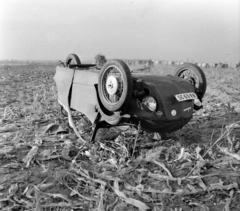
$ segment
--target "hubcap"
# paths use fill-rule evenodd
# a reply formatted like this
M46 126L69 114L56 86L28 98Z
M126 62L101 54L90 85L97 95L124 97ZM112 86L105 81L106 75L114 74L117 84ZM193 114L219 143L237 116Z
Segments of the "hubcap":
M116 93L118 89L118 83L117 79L113 76L109 76L107 79L106 84L106 89L109 95L113 95L116 94Z

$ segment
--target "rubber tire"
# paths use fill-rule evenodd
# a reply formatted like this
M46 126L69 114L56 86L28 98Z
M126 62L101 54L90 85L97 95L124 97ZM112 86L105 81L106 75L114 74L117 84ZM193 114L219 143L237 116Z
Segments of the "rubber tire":
M66 59L65 63L67 67L71 64L80 65L81 65L81 62L79 58L76 54L69 54Z
M123 111L126 107L130 101L132 96L133 90L133 81L131 73L129 68L126 63L121 60L117 59L107 62L102 68L98 80L98 89L99 95L101 102L106 109L110 111ZM123 91L121 99L116 104L112 105L105 101L102 89L103 78L104 74L108 69L108 68L112 66L116 66L121 73L123 78Z
M201 101L206 91L207 86L207 82L206 77L202 69L196 65L191 63L184 63L184 64L177 68L174 75L178 77L180 77L180 75L184 70L189 69L194 72L197 76L199 80L199 89L195 91L197 95Z

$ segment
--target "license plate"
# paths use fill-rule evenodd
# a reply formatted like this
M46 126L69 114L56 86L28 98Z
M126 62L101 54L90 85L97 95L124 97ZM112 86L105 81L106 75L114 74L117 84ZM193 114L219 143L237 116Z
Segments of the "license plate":
M176 100L179 102L184 101L197 99L197 95L194 93L182 93L184 94L179 94L175 95Z

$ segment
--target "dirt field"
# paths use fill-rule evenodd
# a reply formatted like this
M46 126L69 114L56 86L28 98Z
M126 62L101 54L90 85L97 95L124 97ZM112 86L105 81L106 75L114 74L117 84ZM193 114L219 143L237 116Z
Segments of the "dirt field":
M103 132L98 134L96 144L83 144L68 126L67 118L62 115L57 100L57 91L53 79L56 65L42 64L12 65L0 65L0 210L33 210L37 211L52 210L65 211L69 210L125 211L129 210L180 211L240 211L240 205L240 73L240 69L204 69L208 82L208 86L204 101L204 108L196 113L190 123L181 130L166 135L165 140L159 140L153 139L153 134L148 134L133 128L113 128L104 135ZM149 71L156 74L172 74L175 67L159 66ZM78 126L87 129L88 125L81 120Z

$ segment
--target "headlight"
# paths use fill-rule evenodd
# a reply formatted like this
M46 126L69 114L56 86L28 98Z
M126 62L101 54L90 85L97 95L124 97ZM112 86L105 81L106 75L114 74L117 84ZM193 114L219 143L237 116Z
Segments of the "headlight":
M142 103L147 106L150 111L156 111L157 107L157 103L155 99L154 98L150 96L151 97L147 97L143 99Z

